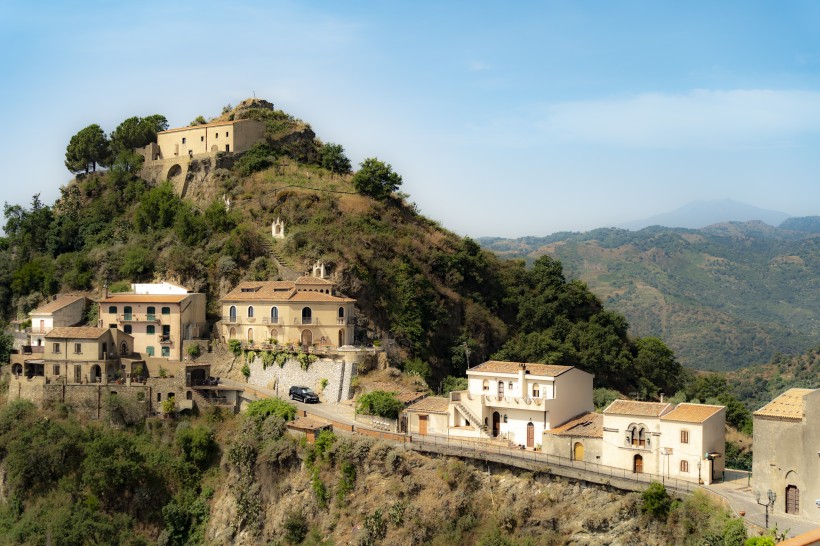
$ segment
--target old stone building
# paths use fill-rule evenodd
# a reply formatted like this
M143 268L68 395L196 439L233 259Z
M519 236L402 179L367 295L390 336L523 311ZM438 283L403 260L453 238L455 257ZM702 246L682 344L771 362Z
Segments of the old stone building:
M786 391L753 414L754 426L754 451L751 488L766 500L769 490L775 494L774 512L791 514L820 522L820 429L817 424L820 419L820 389L793 388Z

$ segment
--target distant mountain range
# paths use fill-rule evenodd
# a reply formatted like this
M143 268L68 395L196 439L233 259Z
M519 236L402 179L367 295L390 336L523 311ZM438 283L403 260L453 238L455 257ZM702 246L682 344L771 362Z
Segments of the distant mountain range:
M742 203L729 199L711 201L696 201L670 212L657 215L651 217L622 224L616 227L635 231L652 226L676 227L694 229L700 229L716 223L733 221L737 222L760 221L773 226L779 225L789 217L787 213L765 209Z
M659 336L673 348L683 364L696 369L729 370L769 361L777 353L798 353L820 343L820 217L787 219L779 228L758 221L715 224L703 229L652 227L635 232L622 229L600 229L584 233L558 233L545 237L527 237L515 239L481 238L479 244L503 257L533 260L546 253L561 260L567 277L581 279L609 306L627 316L633 336Z

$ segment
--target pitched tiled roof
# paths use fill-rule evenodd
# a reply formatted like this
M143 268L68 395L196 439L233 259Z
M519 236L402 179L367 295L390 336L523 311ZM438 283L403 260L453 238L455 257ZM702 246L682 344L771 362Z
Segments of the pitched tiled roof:
M603 415L595 412L588 412L574 418L558 427L553 428L544 432L559 436L566 436L596 438L603 438Z
M51 330L44 336L47 338L76 339L98 339L109 330L105 328L89 327L59 327Z
M427 397L414 403L406 408L406 411L424 413L448 413L449 399L444 397Z
M222 298L222 302L247 301L251 302L266 301L328 302L345 303L353 303L354 299L338 296L316 291L297 291L296 286L297 281L247 281L241 283ZM323 279L310 277L320 282L315 284L333 286L332 282ZM300 283L307 286L312 283Z
M328 279L312 276L306 275L297 279L293 284L300 285L304 284L311 285L334 285L335 283Z
M165 294L161 295L157 294L145 294L123 293L111 294L108 298L99 301L102 303L180 303L192 294L177 294L171 295Z
M291 422L287 423L287 427L289 428L306 431L307 430L314 430L328 428L332 428L331 424L326 422L309 417L300 417Z
M223 126L228 126L247 121L256 121L254 120L250 120L242 119L244 120L222 121L216 121L203 124L193 125L185 127L176 128L168 129L164 131L159 132L158 134L162 134L178 132L196 129Z
M557 376L573 368L572 366L551 365L534 363L524 363L501 361L487 361L468 370L468 371L479 372L514 374L518 374L521 365L524 364L530 375L553 377Z
M792 388L780 395L760 409L753 413L753 417L758 417L772 419L795 420L802 420L804 413L803 399L807 395L815 391L815 389Z
M58 298L47 303L30 312L30 314L48 314L63 308L81 299L85 299L85 296L81 295L66 295L58 297Z
M660 416L669 411L673 406L668 403L662 403L626 400L615 400L604 410L603 414L613 414L654 417Z
M662 419L668 421L676 421L694 423L702 423L725 408L725 406L701 404L681 403L676 406L673 410L663 415Z

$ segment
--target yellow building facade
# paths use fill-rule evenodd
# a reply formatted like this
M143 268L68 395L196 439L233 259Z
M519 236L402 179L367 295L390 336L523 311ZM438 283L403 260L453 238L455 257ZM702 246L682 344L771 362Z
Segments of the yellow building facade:
M235 339L252 346L260 346L264 344L296 345L329 349L352 344L354 337L353 317L355 300L338 294L332 281L320 277L306 276L294 281L244 281L221 299L222 317L220 333L224 341Z

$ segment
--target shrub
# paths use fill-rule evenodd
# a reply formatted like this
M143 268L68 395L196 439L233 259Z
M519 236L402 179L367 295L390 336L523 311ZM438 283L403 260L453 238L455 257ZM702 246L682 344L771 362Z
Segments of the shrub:
M228 347L231 352L237 357L242 354L242 350L241 343L238 339L230 339L228 342Z
M161 408L164 414L173 414L176 410L175 397L171 397L161 402Z
M189 356L194 359L200 356L201 352L201 346L198 344L194 344L188 346L186 351Z
M664 485L658 482L652 482L649 486L642 494L642 498L641 511L648 514L656 519L665 520L668 516L672 501L666 490Z
M308 524L305 515L300 511L290 511L285 515L284 524L283 522L285 539L291 544L300 544L305 538L308 532Z
M357 402L356 411L359 413L378 416L393 419L397 419L399 414L404 407L403 403L399 401L394 392L390 392L378 390L362 395Z
M416 358L404 362L402 368L404 373L408 375L421 377L426 382L428 381L432 373L431 367L428 363Z
M251 372L249 365L246 363L244 363L241 369L241 372L243 376L244 376L246 380L250 378Z
M213 437L213 432L208 428L201 426L188 426L186 427L181 427L177 430L175 440L178 447L182 453L185 460L201 468L209 461L216 449L216 444Z
M271 415L275 415L286 421L291 421L295 419L296 411L295 406L279 398L269 398L254 401L249 404L246 411L248 416L262 420Z

